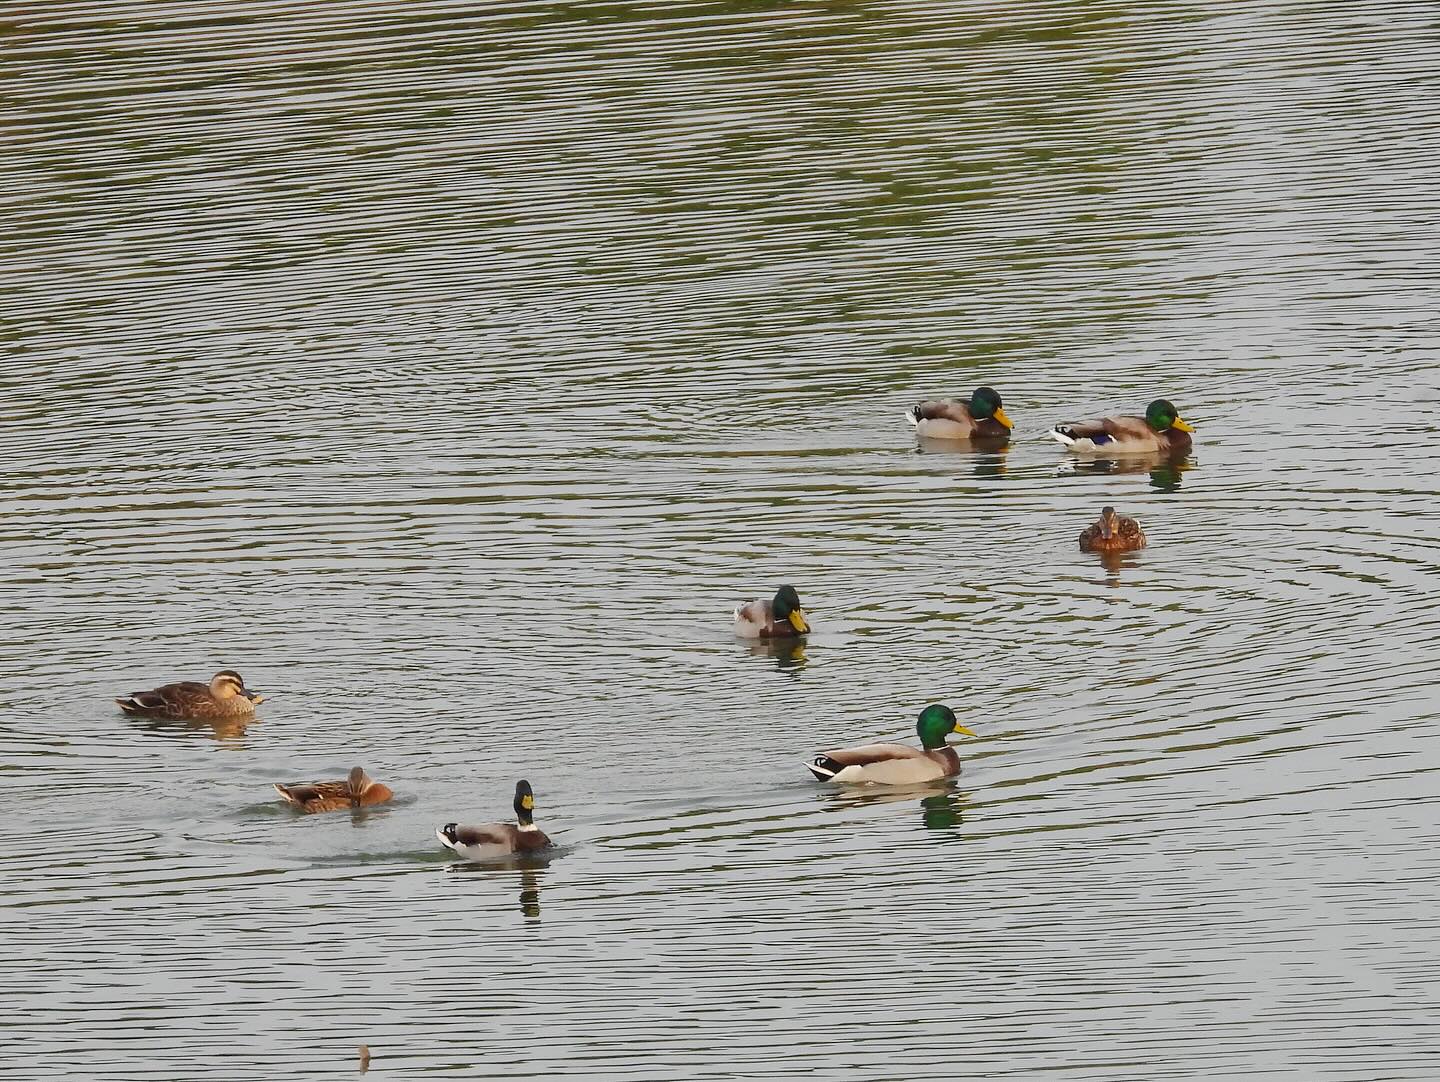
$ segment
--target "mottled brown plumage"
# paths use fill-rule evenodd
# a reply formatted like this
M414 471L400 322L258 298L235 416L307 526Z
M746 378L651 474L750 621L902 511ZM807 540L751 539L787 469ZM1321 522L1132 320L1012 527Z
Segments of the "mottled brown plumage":
M223 670L215 675L209 684L189 681L169 684L147 691L139 691L114 700L125 714L178 720L220 721L253 716L255 705L263 701L263 697L246 689L242 678L232 670Z
M1102 508L1101 517L1079 535L1079 546L1082 551L1093 552L1127 552L1145 547L1147 539L1137 520L1131 517L1118 515L1112 505Z
M348 809L390 801L394 794L388 787L371 779L361 766L352 768L347 780L310 783L274 784L274 788L288 802L310 813Z

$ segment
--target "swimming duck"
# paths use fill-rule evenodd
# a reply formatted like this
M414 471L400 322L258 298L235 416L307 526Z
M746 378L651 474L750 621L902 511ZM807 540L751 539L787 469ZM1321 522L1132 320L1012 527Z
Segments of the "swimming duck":
M274 787L285 800L307 812L324 812L358 807L385 802L394 797L392 790L370 778L361 766L351 769L347 780L310 783L274 784Z
M1181 419L1175 406L1166 399L1156 399L1149 404L1143 417L1129 415L1057 425L1047 434L1070 450L1081 453L1122 454L1188 451L1192 444L1191 435L1193 427Z
M124 697L114 699L125 714L183 720L213 721L253 716L255 705L261 703L264 697L246 689L242 677L231 669L217 672L208 684L190 681L167 684L149 691L139 691Z
M1004 410L1000 396L992 387L982 386L973 392L968 403L948 399L923 401L911 409L906 415L921 437L955 440L988 439L1007 439L1013 426Z
M770 601L756 600L742 604L734 612L735 632L744 638L767 638L788 637L808 634L811 629L805 617L798 594L792 586L782 585Z
M921 749L895 743L880 743L823 752L806 764L817 780L866 784L914 784L932 781L958 774L962 766L957 753L946 744L946 737L953 732L974 736L974 732L960 723L951 709L942 704L931 704L919 713L916 729L922 745Z
M1137 520L1131 517L1118 515L1112 506L1104 506L1100 518L1079 535L1079 548L1086 552L1123 552L1136 550L1146 546L1147 539Z
M513 854L533 852L548 847L552 842L533 822L534 795L530 785L526 780L517 781L513 805L518 824L499 823L471 826L450 823L436 830L436 835L442 844L450 848L466 860L477 861L491 860Z

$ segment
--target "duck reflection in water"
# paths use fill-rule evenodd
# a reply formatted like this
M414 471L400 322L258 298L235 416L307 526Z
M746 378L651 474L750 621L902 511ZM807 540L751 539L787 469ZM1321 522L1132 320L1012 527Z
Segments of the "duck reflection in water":
M916 801L919 808L922 826L928 830L957 831L963 824L963 812L968 799L965 794L955 789L949 780L943 779L932 783L898 786L834 789L822 790L823 795L837 804L852 806Z
M1074 457L1059 465L1057 472L1062 475L1124 474L1145 472L1149 473L1151 486L1162 492L1173 492L1181 487L1183 473L1195 467L1188 454L1156 454L1122 458Z
M947 455L965 458L971 476L980 479L990 479L1002 477L1007 473L1007 458L1011 445L1005 440L974 440L968 443L959 443L955 441L921 438L915 449L916 454Z
M777 668L783 671L796 671L804 667L807 662L805 639L797 638L756 639L741 640L750 656L768 657L774 660Z
M182 734L206 734L229 750L243 749L247 726L258 720L252 716L243 717L218 718L210 720L175 719L155 717L132 717L131 722L144 731L161 736L172 736Z
M541 901L541 874L548 865L551 857L532 854L479 864L471 862L449 864L445 867L447 874L484 876L489 877L511 871L519 871L519 884L518 903L521 914L527 922L539 922L542 916Z
M1107 573L1106 582L1113 587L1121 584L1121 571L1139 566L1143 559L1139 552L1097 552L1093 554Z

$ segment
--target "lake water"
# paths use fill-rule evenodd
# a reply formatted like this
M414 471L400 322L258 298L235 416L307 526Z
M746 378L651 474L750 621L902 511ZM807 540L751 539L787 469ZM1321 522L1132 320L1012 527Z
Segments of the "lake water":
M1435 644L1440 627L1440 153L1435 8L1380 3L1156 3L194 4L108 0L12 6L0 15L6 146L0 154L0 441L6 464L0 726L0 1078L140 1080L351 1078L368 1043L372 1076L638 1079L1424 1079L1440 1074ZM956 785L928 793L838 792L813 784L802 764L818 748L907 735L928 701L948 701L977 732ZM1039 435L1054 422L1138 408L1163 393L1199 430L1184 469L1078 467ZM225 667L270 697L249 727L161 726L120 716L113 695ZM506 817L516 778L530 779L557 855L532 867L452 868L434 826ZM997 386L1018 428L1006 452L918 446L902 414L919 397L966 394L980 382ZM757 651L731 635L730 608L785 581L797 585L816 630L799 653ZM398 792L395 804L353 815L291 815L269 783L338 776L358 762ZM1106 502L1141 518L1152 545L1113 569L1078 551L1074 538Z

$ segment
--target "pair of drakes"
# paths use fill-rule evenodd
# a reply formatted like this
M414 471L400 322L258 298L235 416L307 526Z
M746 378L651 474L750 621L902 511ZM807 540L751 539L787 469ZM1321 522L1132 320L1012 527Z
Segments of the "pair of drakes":
M972 736L976 734L959 723L951 709L936 703L922 710L916 725L922 748L892 743L879 743L823 752L810 761L808 768L818 780L862 784L918 784L952 776L960 772L959 756L946 743L946 736L956 732ZM760 599L744 603L734 610L735 632L745 638L792 639L809 633L811 629L796 590L791 585L782 585L771 600Z
M1183 420L1175 406L1167 399L1156 399L1147 406L1144 415L1124 415L1056 425L1046 434L1072 451L1084 454L1124 454L1177 453L1190 450L1193 427ZM1013 425L1003 407L1001 396L990 386L975 389L968 401L949 399L923 401L905 414L921 436L933 439L979 442L1008 439Z

